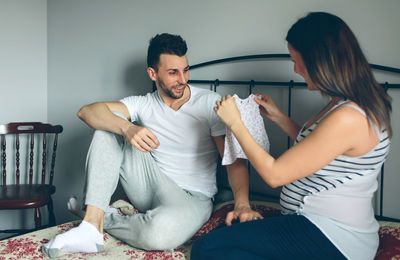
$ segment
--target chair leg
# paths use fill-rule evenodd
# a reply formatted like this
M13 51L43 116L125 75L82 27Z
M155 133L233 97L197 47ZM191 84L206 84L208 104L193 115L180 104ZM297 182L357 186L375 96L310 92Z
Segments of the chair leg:
M49 203L47 204L48 210L49 220L49 224L50 228L51 226L55 226L56 224L56 220L54 212L53 203L52 198L50 198Z
M36 229L40 229L41 225L41 215L40 210L39 208L35 208L34 218L35 222L35 227Z

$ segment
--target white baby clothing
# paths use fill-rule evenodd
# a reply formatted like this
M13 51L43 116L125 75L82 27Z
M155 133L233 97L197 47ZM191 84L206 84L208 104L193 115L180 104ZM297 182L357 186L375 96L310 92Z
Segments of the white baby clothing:
M259 111L259 105L253 99L257 97L252 93L247 99L240 99L236 94L232 96L235 100L241 115L241 118L244 124L257 143L266 151L269 152L269 146L270 146L264 123ZM224 154L222 161L222 165L227 165L231 164L238 158L248 159L247 158L236 138L233 134L231 130L227 128L226 131Z

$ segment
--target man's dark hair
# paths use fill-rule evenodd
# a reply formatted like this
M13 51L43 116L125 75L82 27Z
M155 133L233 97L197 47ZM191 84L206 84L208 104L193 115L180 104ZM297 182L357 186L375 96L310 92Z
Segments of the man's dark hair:
M161 54L169 54L176 55L180 57L185 55L187 51L187 47L186 43L182 38L182 37L178 35L174 35L166 33L161 33L163 34L158 34L151 39L149 44L147 56L147 65L157 71L158 67L159 59Z

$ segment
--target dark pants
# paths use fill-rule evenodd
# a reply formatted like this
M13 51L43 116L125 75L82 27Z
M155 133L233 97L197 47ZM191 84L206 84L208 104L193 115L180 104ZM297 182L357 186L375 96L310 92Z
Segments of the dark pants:
M300 215L284 215L286 216L266 217L265 219L242 223L233 224L231 227L223 226L197 239L192 247L191 256L192 260L204 259L208 260L215 259L242 259L305 259L309 260L314 259L346 259L341 253L327 238L320 230L305 217Z

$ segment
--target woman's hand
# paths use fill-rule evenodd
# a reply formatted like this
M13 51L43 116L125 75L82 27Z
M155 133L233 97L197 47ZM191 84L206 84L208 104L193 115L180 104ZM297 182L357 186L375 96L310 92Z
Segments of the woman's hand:
M226 126L230 129L231 129L233 125L238 124L242 124L241 116L240 112L237 107L235 99L229 95L225 95L221 100L216 101L216 105L214 108L214 110L218 116Z
M271 98L272 97L262 94L256 94L255 101L258 105L259 103L260 110L267 118L276 123L277 123L281 117L285 115L284 114Z

